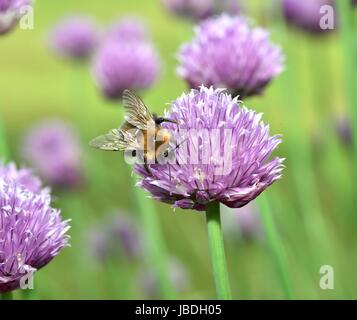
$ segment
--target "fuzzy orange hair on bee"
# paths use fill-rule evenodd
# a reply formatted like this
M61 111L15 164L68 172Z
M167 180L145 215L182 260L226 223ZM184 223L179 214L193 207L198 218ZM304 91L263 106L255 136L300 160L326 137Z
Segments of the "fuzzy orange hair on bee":
M171 137L170 133L160 125L165 122L177 123L177 122L163 117L159 117L154 113L152 114L138 95L129 90L124 90L123 95L123 104L125 112L125 121L119 129L113 129L108 133L97 137L90 142L90 146L99 149L107 151L132 151L133 156L136 156L138 151L142 152L145 167L149 172L148 163L155 163L158 156L162 156L168 153L168 149L165 150L165 146L169 144Z

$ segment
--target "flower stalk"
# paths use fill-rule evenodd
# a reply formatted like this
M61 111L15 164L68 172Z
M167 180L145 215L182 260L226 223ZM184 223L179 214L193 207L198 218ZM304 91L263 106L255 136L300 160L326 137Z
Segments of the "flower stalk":
M278 275L279 275L286 298L293 299L293 295L291 282L286 261L285 253L282 247L278 232L277 232L276 228L268 201L264 193L258 199L260 210L261 217L264 228L266 235L269 248L273 257L273 261Z
M349 106L350 110L349 109L353 129L353 149L354 153L353 166L353 171L357 174L357 101L357 93L356 89L357 81L357 77L356 73L357 63L355 58L356 54L355 35L355 25L354 16L350 1L343 1L341 0L336 2L340 24L340 35L344 59L344 66L346 94L348 99L347 104ZM356 190L356 175L353 179L354 186L353 190Z
M0 159L5 163L8 157L8 149L6 141L5 130L3 119L0 119Z
M301 107L303 103L302 98L300 94L296 94L296 90L292 90L296 84L296 78L302 76L298 74L302 63L299 59L304 54L301 52L305 47L304 41L297 47L302 48L298 53L290 48L289 43L289 33L282 11L278 17L277 26L281 33L281 41L290 62L289 72L287 72L283 75L284 79L281 83L281 97L283 104L290 107L285 110L289 128L289 136L285 139L291 142L286 145L290 150L289 154L295 155L289 158L292 173L296 187L296 192L302 214L303 222L309 242L312 247L316 248L314 253L311 257L311 261L317 264L321 261L330 260L330 248L325 247L329 240L329 231L322 210L320 201L318 195L314 169L312 152L306 135L306 131L303 126L296 126L296 122L303 123L303 113ZM301 41L302 38L297 38Z
M0 293L0 300L13 300L13 295L11 291L10 292Z
M217 299L222 300L230 300L232 299L228 273L227 269L221 225L220 210L220 203L215 201L210 203L206 205L206 213L208 234L209 250L211 262L212 269L216 291Z
M1 111L0 118L0 159L5 163L8 158L8 146L6 141L5 126L3 117ZM1 104L0 106L1 108Z
M156 274L158 281L161 298L166 299L173 299L174 297L173 289L168 274L168 261L166 253L166 250L160 227L160 223L152 200L147 198L147 196L143 190L137 187L133 187L135 198L144 228L147 253L149 262Z

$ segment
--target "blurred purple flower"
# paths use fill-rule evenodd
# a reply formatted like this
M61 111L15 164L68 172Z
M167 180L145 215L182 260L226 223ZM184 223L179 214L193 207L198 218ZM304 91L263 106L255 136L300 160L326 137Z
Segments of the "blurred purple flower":
M81 60L89 58L93 53L96 47L98 40L98 28L91 18L83 16L75 16L73 17L68 17L64 19L55 26L50 35L50 46L55 53L60 56L76 60Z
M117 99L121 98L122 94L125 89L141 90L150 88L154 83L158 76L160 69L159 57L151 44L144 42L134 42L136 41L127 42L107 41L98 51L94 60L93 67L93 73L96 81L104 96L110 99Z
M324 33L332 30L322 28L320 24L323 13L320 11L323 6L328 5L334 8L334 0L315 0L311 1L291 0L281 0L285 17L289 23L312 33Z
M109 40L116 41L146 41L148 38L148 28L142 20L138 18L134 17L127 17L119 20L111 26L107 36L108 42Z
M111 232L113 235L115 243L119 244L123 252L127 258L132 259L136 258L140 256L142 252L142 245L137 226L135 221L127 215L117 214L114 219L111 223Z
M18 185L23 187L34 193L40 192L42 187L42 182L38 177L33 174L32 170L25 168L18 169L15 163L11 162L8 165L0 164L0 178L8 182L12 181Z
M82 157L80 146L79 139L73 129L65 123L55 120L50 121L46 121L37 125L29 131L25 138L23 149L23 156L40 174L49 184L60 187L73 187L79 185L83 180L82 169L83 166L81 161Z
M352 126L350 120L346 117L340 117L335 120L335 128L338 136L343 144L349 147L352 146L353 142L353 135Z
M187 270L185 266L176 258L172 257L169 262L169 268L168 275L173 287L176 292L184 292L189 286L190 282ZM160 295L159 283L157 277L152 269L148 268L150 269L143 270L139 273L138 280L138 284L145 296L150 299L157 299Z
M19 288L22 280L28 279L33 273L47 264L60 252L63 247L67 246L69 237L66 233L69 228L68 221L62 221L59 210L53 209L50 205L51 199L49 193L44 191L33 193L15 181L6 181L0 177L0 292L6 292Z
M163 0L163 4L173 13L181 16L195 20L200 20L205 19L211 16L225 12L231 14L237 14L241 12L241 8L240 1L236 0Z
M179 57L180 65L178 69L178 73L183 79L187 81L191 88L197 88L201 85L227 88L234 96L238 95L242 98L261 93L267 84L279 74L282 72L284 58L280 48L274 45L270 42L268 30L260 28L251 28L246 18L242 17L231 17L226 15L222 15L202 22L196 31L196 36L192 42L183 46L180 50Z
M236 99L218 89L202 87L198 90L193 90L188 94L184 94L171 104L169 112L164 116L179 123L178 125L171 123L163 125L171 132L173 137L179 137L184 143L177 141L182 146L174 149L175 161L164 164L149 164L150 173L143 165L136 165L135 170L142 178L138 185L150 192L154 199L185 209L191 209L204 210L207 203L217 201L234 208L242 207L254 199L270 185L281 177L283 166L283 159L277 157L270 161L269 158L272 152L281 142L279 136L269 136L269 127L261 122L261 115L242 107Z
M90 249L90 254L97 260L101 262L105 260L110 254L108 246L108 236L107 232L103 232L103 230L98 230L98 228L89 231L88 234L87 240L89 251Z
M92 253L100 262L111 256L116 257L124 257L130 260L133 260L141 256L142 252L142 242L136 221L129 215L119 211L114 213L111 219L101 227L97 228L89 233L89 244Z
M223 216L223 228L225 229L226 233L235 236L239 235L244 239L248 240L260 237L262 234L262 227L258 209L254 203L252 202L242 208L236 209L225 209Z
M31 6L33 2L32 0L0 0L0 35L4 34L10 31L16 25L18 21L24 14L22 9L26 6Z

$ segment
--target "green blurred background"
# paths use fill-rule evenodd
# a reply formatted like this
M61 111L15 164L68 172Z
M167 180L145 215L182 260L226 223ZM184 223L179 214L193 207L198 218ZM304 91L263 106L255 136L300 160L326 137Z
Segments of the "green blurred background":
M131 177L121 155L92 150L87 146L89 139L121 124L123 114L119 104L104 101L94 84L89 65L79 65L56 59L47 48L49 30L62 16L77 13L93 16L103 28L122 16L141 16L149 27L153 42L159 52L163 62L163 71L158 84L142 95L150 109L162 114L167 104L188 88L176 75L177 62L175 56L181 44L192 39L194 25L167 12L158 0L109 0L101 1L69 0L53 1L37 0L35 7L35 30L17 30L0 39L0 104L13 160L22 163L19 153L24 133L36 122L50 118L62 118L72 122L81 133L84 152L87 183L78 190L54 190L54 206L61 208L64 217L72 220L71 247L66 249L46 267L35 275L35 289L28 297L39 299L135 299L148 298L140 284L140 273L149 269L153 261L114 259L100 263L92 257L87 239L90 231L111 216L112 209L119 209L138 218L134 197L130 193ZM309 299L357 298L355 269L357 256L355 230L357 218L354 214L351 169L351 150L338 139L334 127L334 120L340 116L344 117L348 109L343 76L341 43L337 32L320 37L285 28L277 19L270 18L271 11L266 9L272 1L250 1L246 4L248 16L271 30L274 41L282 46L286 56L286 71L269 86L264 95L245 101L246 106L264 113L263 120L270 123L272 134L282 133L284 142L274 154L287 158L283 179L268 189L267 195L286 262L294 298ZM205 219L204 214L191 211L173 210L167 205L155 202L168 254L177 258L187 269L188 285L175 294L178 299L202 299L215 298L208 253ZM279 273L275 268L274 257L264 236L248 240L227 235L225 239L228 264L233 294L235 299L273 299L286 298ZM319 285L322 265L331 265L334 269L334 290L322 290ZM23 298L23 292L16 292L16 298Z

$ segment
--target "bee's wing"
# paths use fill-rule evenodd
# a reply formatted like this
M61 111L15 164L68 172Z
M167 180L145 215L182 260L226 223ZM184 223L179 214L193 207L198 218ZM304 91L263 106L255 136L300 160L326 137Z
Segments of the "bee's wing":
M123 151L128 148L137 149L140 147L134 137L133 137L128 133L122 130L118 129L113 129L108 133L97 137L92 140L89 145L94 148L95 148L107 151Z
M120 128L120 130L124 131L128 131L132 129L137 129L137 127L136 127L130 123L126 121L125 121Z
M142 130L147 130L149 123L155 124L152 115L142 100L133 92L127 89L123 93L123 103L125 111L125 120L132 125Z

